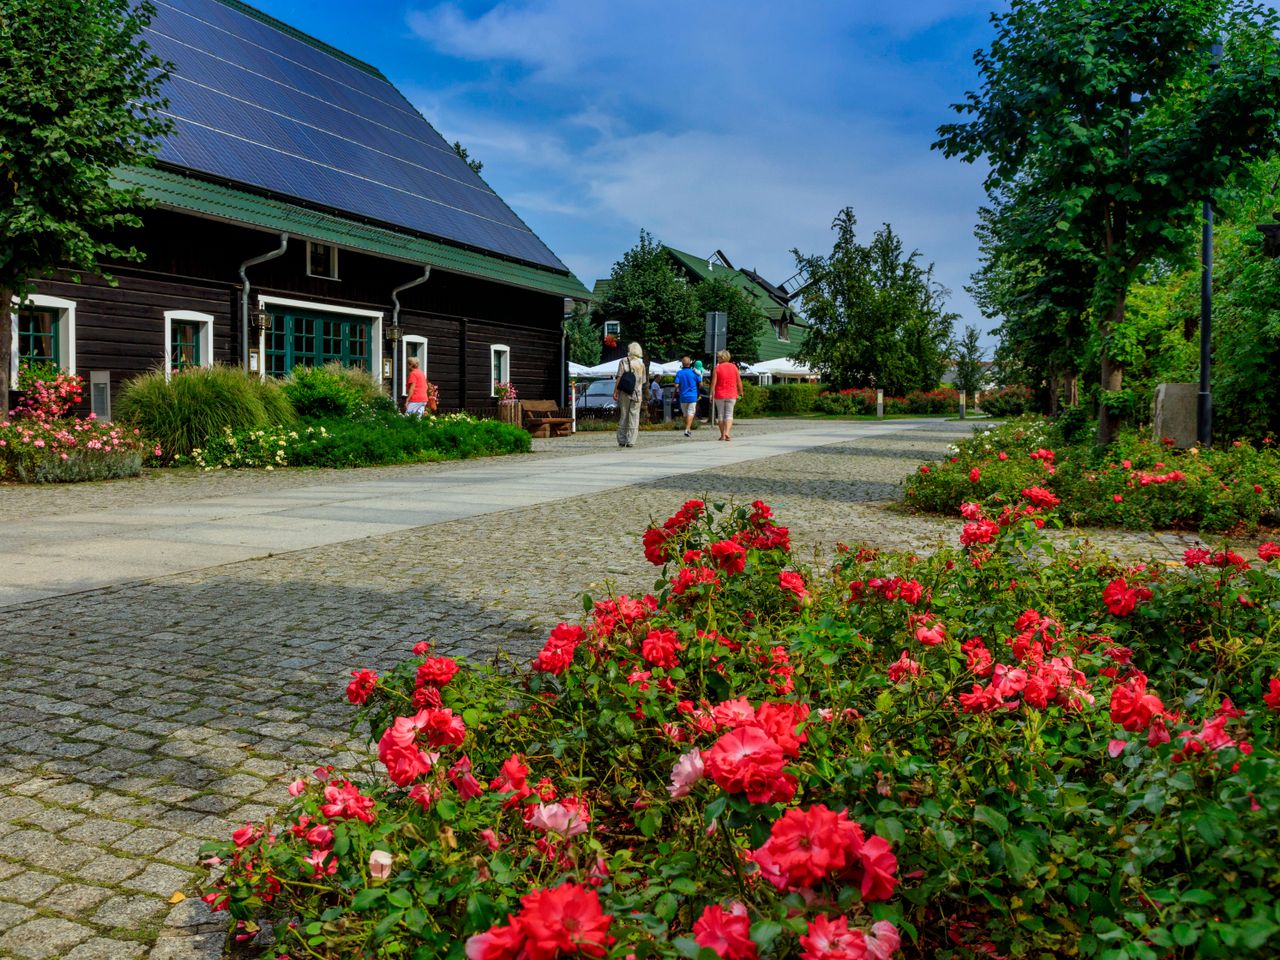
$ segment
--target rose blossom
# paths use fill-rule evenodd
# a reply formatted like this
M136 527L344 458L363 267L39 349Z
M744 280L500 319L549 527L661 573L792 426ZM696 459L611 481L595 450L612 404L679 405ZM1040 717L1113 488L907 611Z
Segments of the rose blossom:
M705 767L699 749L695 748L680 757L673 767L671 775L671 784L667 787L672 799L682 798L690 793L692 786L704 778L705 774Z
M385 880L390 876L393 857L391 853L383 850L375 850L370 853L368 868L370 875L373 879Z
M750 920L746 905L735 901L727 911L718 904L708 905L693 926L694 941L701 947L713 950L723 960L756 960L759 950L750 937Z

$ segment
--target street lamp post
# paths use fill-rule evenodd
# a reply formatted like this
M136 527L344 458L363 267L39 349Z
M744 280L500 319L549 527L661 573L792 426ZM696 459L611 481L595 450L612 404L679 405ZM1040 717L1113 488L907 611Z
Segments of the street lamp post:
M1197 441L1201 446L1211 443L1212 429L1212 399L1210 382L1212 313L1212 261L1213 215L1211 198L1206 197L1203 206L1200 342L1200 376L1197 400ZM1214 43L1210 49L1210 76L1217 71L1221 59L1222 49L1221 43Z

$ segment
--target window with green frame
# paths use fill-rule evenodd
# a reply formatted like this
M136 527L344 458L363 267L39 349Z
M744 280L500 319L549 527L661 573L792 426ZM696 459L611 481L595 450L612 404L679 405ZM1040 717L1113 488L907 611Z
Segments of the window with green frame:
M170 355L172 371L176 372L201 365L200 341L202 323L195 321L175 321L171 322L171 334Z
M18 357L20 365L50 364L60 366L60 340L62 311L56 308L26 305L21 308L18 315Z
M319 366L333 361L371 371L372 320L368 318L330 314L313 314L292 311L273 313L273 322L266 334L266 371L270 376L285 377L296 365Z

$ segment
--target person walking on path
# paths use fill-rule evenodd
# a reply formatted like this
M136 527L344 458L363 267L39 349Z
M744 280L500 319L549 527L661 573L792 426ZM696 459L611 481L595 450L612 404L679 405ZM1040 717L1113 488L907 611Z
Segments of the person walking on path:
M658 378L653 378L650 383L650 392L651 420L656 423L662 416L663 390Z
M738 367L731 362L729 350L721 350L717 355L717 364L712 372L711 393L715 415L718 421L720 433L719 440L730 441L732 428L733 412L736 401L742 397L742 383Z
M612 398L619 404L620 415L617 437L619 447L633 447L638 433L641 407L644 402L645 392L646 367L641 346L635 342L628 344L628 355L619 362Z
M423 416L428 398L426 375L421 371L419 361L412 357L407 360L407 374L405 416L416 416L420 418Z
M684 437L691 437L692 427L696 412L699 391L700 377L692 367L690 358L686 356L681 359L682 367L675 376L675 383L678 399L685 422Z

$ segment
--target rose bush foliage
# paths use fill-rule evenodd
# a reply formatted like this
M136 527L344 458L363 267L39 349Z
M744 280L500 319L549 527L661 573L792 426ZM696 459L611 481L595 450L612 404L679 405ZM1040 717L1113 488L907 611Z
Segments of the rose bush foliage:
M1120 565L1110 557L1050 548L1037 528L1055 521L1053 495L1040 488L995 514L969 501L961 547L926 558L846 548L820 572L795 562L788 532L761 502L737 509L691 501L643 536L645 554L663 573L649 596L585 599L583 623L558 625L528 670L459 663L419 643L412 658L383 674L354 670L346 692L378 755L361 773L322 768L289 787L296 800L281 816L204 849L216 869L206 900L236 917L243 938L265 917L279 920L272 957L596 957L855 958L922 957L1270 957L1280 952L1280 767L1280 546L1263 544L1253 565L1230 551L1189 553L1181 565Z
M977 433L956 445L952 456L942 462L924 464L905 484L906 503L913 508L954 514L962 502L979 501L997 510L1016 501L1029 486L1047 489L1062 501L1060 515L1069 523L1094 526L1118 526L1138 529L1175 528L1226 531L1273 519L1280 502L1280 453L1268 439L1256 446L1246 441L1229 442L1212 449L1178 450L1128 433L1107 448L1095 448L1090 441L1069 445L1052 422L1031 416Z

